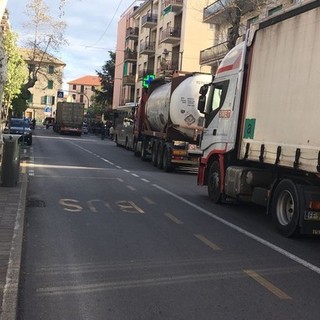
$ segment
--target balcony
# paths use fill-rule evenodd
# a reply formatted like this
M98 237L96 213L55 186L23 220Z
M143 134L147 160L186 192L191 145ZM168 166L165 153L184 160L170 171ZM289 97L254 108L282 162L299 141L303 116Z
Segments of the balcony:
M141 42L140 49L140 54L147 55L154 55L155 53L155 46L156 48L155 42L143 42L142 44Z
M227 46L228 42L224 42L219 44L203 50L200 53L200 65L211 65L215 63L215 62L219 62L226 54L229 50Z
M168 14L166 13L172 12L176 13L182 10L183 6L183 0L164 0L162 4L163 4L163 15Z
M123 76L123 80L122 82L123 86L135 86L135 75L133 74L129 74L131 75L127 75Z
M137 52L129 49L127 49L126 51L125 49L124 56L124 62L136 62L137 58Z
M179 28L174 28L170 27L168 28L163 30L161 34L160 35L160 42L163 43L169 43L174 44L180 41L181 33L181 29Z
M126 29L126 40L138 40L139 32L139 28L134 28L130 27Z
M232 12L240 9L241 11L241 15L243 15L248 12L254 9L254 3L250 1L247 1L241 2L241 8L236 8L238 7L233 6L234 2L233 0L219 0L214 2L203 10L203 22L205 23L216 24L220 24L224 23L228 21L228 17Z
M158 20L157 15L153 14L152 15L148 14L144 16L143 16L141 20L141 27L148 28L152 28L157 26L157 22Z
M138 73L138 79L141 80L147 75L154 74L154 73L153 69L142 69L144 70L139 70Z
M175 71L179 70L179 65L178 61L170 61L168 60L160 64L162 65L157 69L157 76L164 75L169 75L173 73Z

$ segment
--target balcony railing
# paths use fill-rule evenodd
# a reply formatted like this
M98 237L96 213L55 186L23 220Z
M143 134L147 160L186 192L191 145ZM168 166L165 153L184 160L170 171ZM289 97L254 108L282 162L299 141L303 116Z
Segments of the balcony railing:
M183 6L183 0L164 0L163 3L163 14L165 14L171 12L177 12L181 10Z
M228 19L228 14L238 8L231 4L235 1L231 0L219 0L214 2L203 10L203 22L207 23L216 24L220 24L224 22ZM254 9L254 3L250 1L246 1L248 2L240 2L242 3L242 7L240 8L241 12L242 15Z
M134 86L135 84L135 75L133 74L129 74L131 75L127 75L123 76L123 86Z
M141 42L140 49L140 54L150 55L154 55L155 54L155 50L156 44L155 42L143 42L142 44Z
M180 41L181 33L181 29L179 28L174 28L171 27L164 29L160 35L160 42L165 43L170 43L172 44Z
M152 28L156 26L157 24L158 19L156 14L148 14L144 16L143 16L141 20L141 26L145 28Z
M210 65L221 60L226 54L229 50L227 46L228 42L224 42L206 49L200 51L200 65Z
M137 52L132 50L125 50L124 55L124 61L127 62L135 62L137 59Z
M166 62L161 64L161 65L157 70L157 74L163 74L172 73L174 71L179 70L179 63L176 61L166 61Z
M129 40L137 40L139 35L139 28L136 28L130 27L126 29L126 39Z

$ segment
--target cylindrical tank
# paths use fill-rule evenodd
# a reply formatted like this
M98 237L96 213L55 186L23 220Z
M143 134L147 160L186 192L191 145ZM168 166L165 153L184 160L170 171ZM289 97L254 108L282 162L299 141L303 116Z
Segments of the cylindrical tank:
M146 104L146 114L148 122L152 130L157 131L162 131L168 123L169 119L176 128L179 131L191 137L194 135L194 130L202 126L203 122L203 115L199 112L197 108L199 96L199 90L202 85L210 83L212 78L210 74L201 74L199 73L185 78L174 90L170 97L172 82L164 84L154 90L149 97Z

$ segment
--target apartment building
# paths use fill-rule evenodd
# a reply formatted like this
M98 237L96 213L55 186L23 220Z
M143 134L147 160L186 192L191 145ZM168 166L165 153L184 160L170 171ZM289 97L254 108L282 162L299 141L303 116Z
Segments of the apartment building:
M229 17L233 14L236 14L237 7L233 6L231 0L222 1L216 0L211 2L208 6L204 7L203 12L203 22L210 25L214 25L216 32L214 41L211 46L201 50L200 55L200 64L203 65L210 66L214 73L222 59L229 50L228 45L228 34L231 30L231 25ZM302 2L302 0L263 0L261 1L251 1L243 2L243 7L241 11L239 34L238 42L243 40L246 32L250 26L252 24L267 17L274 15L278 12L298 3Z
M81 77L71 81L67 83L68 85L68 89L67 93L68 95L67 100L70 102L77 102L84 103L87 109L91 104L92 98L95 93L95 90L97 90L101 89L101 82L99 76L90 75L86 75L86 76Z
M21 53L25 62L29 70L33 70L35 68L39 69L37 75L37 80L34 87L30 88L31 96L28 102L28 107L25 113L26 117L34 118L39 121L49 116L55 116L57 100L57 92L62 86L63 72L66 65L65 63L47 53L41 51L34 53L34 51L30 49L21 49Z
M144 82L147 77L170 77L175 72L211 72L209 66L199 64L199 51L205 47L212 45L215 38L214 28L209 24L203 23L203 9L207 4L207 0L145 0L138 7L134 6L121 17L121 22L119 22L117 44L116 76L113 107L115 108L126 103L137 103L140 97Z

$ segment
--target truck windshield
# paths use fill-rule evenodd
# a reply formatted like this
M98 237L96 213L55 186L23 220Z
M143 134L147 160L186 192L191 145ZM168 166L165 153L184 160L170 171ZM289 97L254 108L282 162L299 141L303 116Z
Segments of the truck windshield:
M212 87L210 89L205 110L206 118L206 128L212 120L216 115L223 105L225 100L230 81L229 80L225 80L217 83L214 83Z

